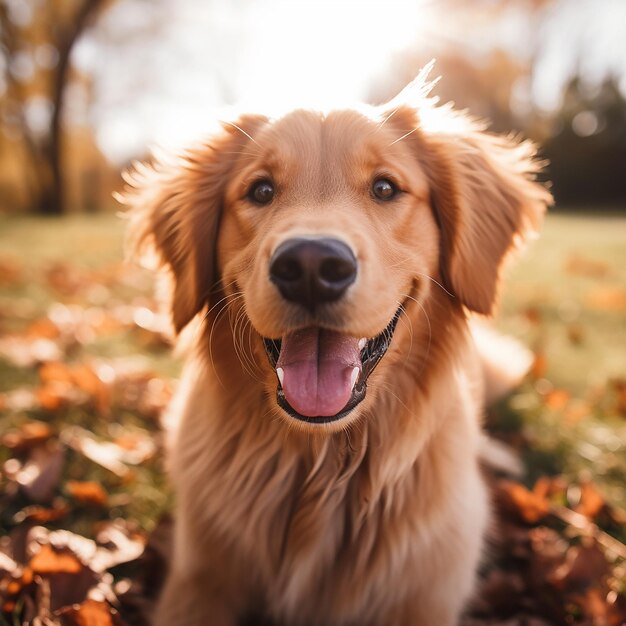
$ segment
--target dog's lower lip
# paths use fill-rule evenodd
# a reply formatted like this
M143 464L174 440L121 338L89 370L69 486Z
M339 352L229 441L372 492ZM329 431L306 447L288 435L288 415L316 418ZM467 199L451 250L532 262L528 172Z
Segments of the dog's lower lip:
M293 418L312 424L327 424L340 420L346 416L365 398L367 389L367 379L385 354L389 346L402 310L402 305L396 312L386 328L377 336L365 342L361 349L361 358L362 366L358 378L353 386L350 398L342 410L332 416L317 416L313 417L302 415L289 404L282 389L281 372L277 372L278 381L276 394L277 404ZM275 370L281 350L281 340L275 340L264 338L263 340L266 352L271 365Z

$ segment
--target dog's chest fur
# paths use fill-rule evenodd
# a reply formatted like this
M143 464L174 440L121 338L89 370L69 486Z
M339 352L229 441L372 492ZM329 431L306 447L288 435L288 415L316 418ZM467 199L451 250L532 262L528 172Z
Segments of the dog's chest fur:
M259 596L259 603L270 608L272 616L289 621L302 614L317 616L324 623L319 607L347 623L366 608L370 616L409 593L419 577L431 575L436 551L460 548L453 522L463 515L463 502L480 488L473 442L478 431L472 399L460 397L449 388L468 388L467 382L438 377L450 400L442 407L440 390L431 390L439 399L436 406L424 398L417 402L418 413L408 414L400 402L381 393L366 423L345 433L317 438L290 431L269 411L264 396L250 398L259 391L239 389L234 394L206 394L204 365L188 369L181 394L194 414L185 410L172 447L174 479L187 487L179 495L188 525L197 530L196 536L186 538L190 551L228 561L233 576ZM456 473L440 472L437 460L443 453L456 456ZM206 406L206 397L221 398L222 406ZM399 581L392 590L385 584L389 577ZM251 414L241 415L242 407L257 407ZM451 420L451 429L441 430L442 420ZM432 446L437 445L437 455L431 458ZM459 512L450 514L451 507L459 507Z

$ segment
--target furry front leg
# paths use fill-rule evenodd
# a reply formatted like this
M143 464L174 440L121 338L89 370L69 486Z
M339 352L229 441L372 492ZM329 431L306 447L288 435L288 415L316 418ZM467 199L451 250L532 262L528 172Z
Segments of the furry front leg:
M478 472L468 470L463 480L464 488L458 493L457 510L445 516L446 523L439 526L426 543L421 545L411 566L399 578L403 580L412 580L415 585L398 604L378 617L375 626L456 626L463 610L474 589L477 569L482 556L483 538L489 517L489 509L486 489Z
M456 608L438 606L435 607L427 605L420 608L412 606L391 616L389 621L381 622L388 626L434 626L457 626L458 622L458 612Z
M433 571L433 576L430 583L415 590L406 597L404 601L377 616L371 626L456 626L472 589L474 576L472 568L463 565L456 571L451 569L448 576L443 575L443 571Z
M236 626L238 616L230 598L217 590L210 580L204 576L172 572L169 576L153 617L152 626L214 626Z
M153 626L236 626L246 603L243 578L235 568L235 559L225 551L224 546L215 541L211 541L209 533L199 534L189 518L189 506L185 510L179 507L174 528L173 554L171 567L167 580L152 621Z
M465 598L454 586L453 582L442 589L443 593L436 592L432 594L428 593L417 593L406 599L404 603L377 620L375 626L457 626L459 618L465 603Z

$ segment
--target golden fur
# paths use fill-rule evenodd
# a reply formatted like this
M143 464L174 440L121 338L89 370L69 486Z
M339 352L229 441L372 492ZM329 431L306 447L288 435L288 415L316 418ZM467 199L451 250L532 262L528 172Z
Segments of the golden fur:
M489 516L488 496L478 466L482 389L480 370L466 320L471 312L491 314L496 299L501 267L508 252L536 230L551 196L534 179L533 146L488 134L473 120L427 99L419 86L378 108L321 113L299 110L274 120L261 116L244 116L177 160L136 169L126 193L133 249L155 251L170 282L170 309L177 333L190 324L193 346L168 417L169 463L177 498L174 561L154 624L233 626L248 614L264 614L279 624L310 626L453 626L471 590ZM275 404L276 376L264 353L261 337L276 337L311 322L310 314L285 301L268 279L268 262L277 245L291 235L336 236L357 252L360 276L343 299L315 315L314 323L358 337L373 337L385 328L401 303L404 309L389 351L369 379L367 398L343 419L328 425L308 425L292 418ZM279 192L269 207L250 206L245 192L258 176L271 176ZM404 192L393 204L375 203L369 192L373 175L393 176Z

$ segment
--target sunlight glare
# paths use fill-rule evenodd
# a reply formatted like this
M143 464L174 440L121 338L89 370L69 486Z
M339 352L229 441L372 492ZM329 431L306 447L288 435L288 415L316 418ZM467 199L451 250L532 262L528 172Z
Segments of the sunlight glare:
M195 0L180 0L170 6L169 20L157 47L148 48L140 42L129 50L131 61L108 54L109 64L98 64L97 46L87 40L80 48L77 57L85 67L97 73L100 104L96 112L98 144L113 162L122 163L140 153L142 143L176 151L196 142L215 130L220 119L231 119L238 112L262 112L276 117L296 106L323 110L367 100L373 87L386 85L387 73L394 56L420 42L432 42L441 22L434 0L336 1L243 0L239 2L198 4ZM115 31L120 20L127 19L127 5L133 0L124 0L109 13L109 29Z
M432 2L395 0L383 3L370 1L362 2L290 2L257 3L247 17L247 29L250 35L241 73L240 95L242 103L281 110L301 106L324 109L366 98L368 89L377 76L382 76L393 55L420 39L420 34L432 26L433 17Z

